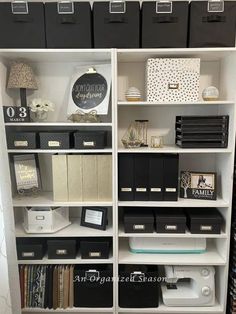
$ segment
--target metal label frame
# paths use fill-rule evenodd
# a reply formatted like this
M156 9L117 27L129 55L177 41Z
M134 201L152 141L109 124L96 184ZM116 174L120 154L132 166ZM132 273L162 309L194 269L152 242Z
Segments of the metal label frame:
M58 1L57 6L58 15L59 14L74 14L74 2L69 0L60 0L62 1ZM64 8L61 7L64 6Z
M114 14L122 14L126 13L126 4L125 0L111 0L109 3L109 13ZM118 10L114 7L120 7L120 11L118 8Z
M29 11L28 4L27 0L15 0L11 2L11 7L13 15L14 14L29 14Z
M220 13L224 12L224 0L209 0L208 2L207 9L208 13ZM220 7L221 5L221 9L217 9L219 10L213 8L213 6L217 5L216 6L218 5Z
M172 14L173 10L173 5L172 1L167 1L169 0L164 1L160 0L161 1L156 1L156 13L159 14ZM170 9L165 11L162 11L158 8L162 6L161 5L169 5L170 7Z

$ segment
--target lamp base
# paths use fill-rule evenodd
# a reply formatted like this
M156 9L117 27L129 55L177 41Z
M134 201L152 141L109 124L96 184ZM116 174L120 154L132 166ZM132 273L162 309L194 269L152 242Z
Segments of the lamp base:
M20 88L20 95L21 103L21 107L27 107L27 103L26 92L26 88Z

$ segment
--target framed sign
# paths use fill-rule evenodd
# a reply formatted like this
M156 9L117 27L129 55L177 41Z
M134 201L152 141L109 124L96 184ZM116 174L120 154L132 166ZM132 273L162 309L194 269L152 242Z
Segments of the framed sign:
M83 207L82 209L81 222L81 226L83 226L101 230L106 230L107 220L107 208L103 207Z
M92 113L94 112L98 115L107 115L109 106L110 95L111 75L111 64L101 64L101 65L77 67L75 73L72 78L71 82L69 98L68 111L68 117L74 114L81 114Z
M40 189L40 179L39 172L38 163L34 154L28 154L24 155L17 155L13 156L14 170L17 193L21 195L26 194L32 194L37 193Z
M28 106L27 108L25 107L7 106L3 106L4 117L4 121L7 123L12 122L29 122L30 120L30 112Z
M197 199L212 200L216 200L217 194L217 184L216 173L204 172L196 172L183 171L181 172L180 185L180 197L184 198Z

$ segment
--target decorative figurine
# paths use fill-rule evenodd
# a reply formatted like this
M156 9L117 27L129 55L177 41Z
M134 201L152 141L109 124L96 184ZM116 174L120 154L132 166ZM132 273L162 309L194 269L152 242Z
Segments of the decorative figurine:
M35 122L42 122L47 120L49 111L54 111L54 105L51 101L38 98L37 99L33 99L29 106L30 108L31 115L31 119Z
M131 87L126 91L125 96L127 101L140 101L141 99L141 92L135 87Z
M219 92L217 88L213 86L208 86L210 87L205 88L202 93L202 96L203 100L208 101L216 101L219 97Z

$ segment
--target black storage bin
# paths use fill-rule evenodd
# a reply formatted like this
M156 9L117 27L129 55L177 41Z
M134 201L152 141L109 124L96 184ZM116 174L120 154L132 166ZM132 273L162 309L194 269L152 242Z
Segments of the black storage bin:
M91 13L91 7L89 2L73 2L74 10L74 14L59 13L58 5L57 1L52 3L45 3L46 34L46 40L48 48L92 48L92 28L91 24L92 20Z
M132 2L127 1L125 4L126 8L125 13L110 13L109 2L94 2L93 7L93 16L94 38L94 44L95 48L139 48L140 44L140 5L138 1Z
M84 259L107 259L109 258L109 254L110 242L108 239L86 239L80 241L80 246L81 258Z
M71 145L70 144L70 133L68 132L41 132L39 133L40 143L40 148L43 149L69 149Z
M29 238L31 239L26 239L18 238L16 241L17 248L17 252L18 260L42 260L44 256L45 252L45 244L43 240L39 239L35 239Z
M76 240L73 240L61 239L59 240L49 240L47 241L48 253L48 259L75 259L76 257Z
M7 143L8 149L33 149L37 148L36 133L34 132L11 132L7 133Z
M142 2L142 48L183 48L187 47L188 31L188 1L175 1L168 3L160 3L155 2ZM162 13L163 12L169 12L171 13ZM172 13L171 10L171 5L172 7Z
M134 199L134 155L132 154L119 154L118 159L118 176L119 200L122 201L133 201Z
M190 13L189 36L189 47L235 47L235 40L236 18L235 20L236 12L236 1L229 1L219 2L219 5L224 4L224 12L208 12L208 1L191 1L190 6ZM215 1L212 5L216 5Z
M193 208L186 210L188 227L191 233L196 234L220 234L224 220L220 212L215 208L205 208L204 211L200 208Z
M106 145L106 140L107 132L105 131L79 131L74 133L74 148L79 149L104 149Z
M108 308L113 306L113 284L112 280L113 274L112 265L81 265L74 268L74 307L99 307Z
M12 11L11 2L4 2L0 4L0 48L45 48L45 32L44 9L44 4L39 2L28 2L28 14L14 14ZM22 4L18 3L19 4L14 4L16 11L21 12Z
M124 229L125 233L153 233L154 229L154 217L153 212L151 209L145 208L137 208L134 207L130 208L126 208L124 211Z
M155 216L155 220L156 232L159 233L185 233L186 229L186 216L182 209L176 208L157 208L154 212Z
M164 187L163 200L166 201L177 201L178 199L178 184L179 164L179 155L177 154L165 154L164 157L164 180L163 178L164 183Z
M123 308L151 308L158 307L159 301L159 286L157 278L158 278L158 267L153 265L144 266L142 265L120 265L119 275L120 279L119 284L119 306ZM151 279L155 278L155 280Z

